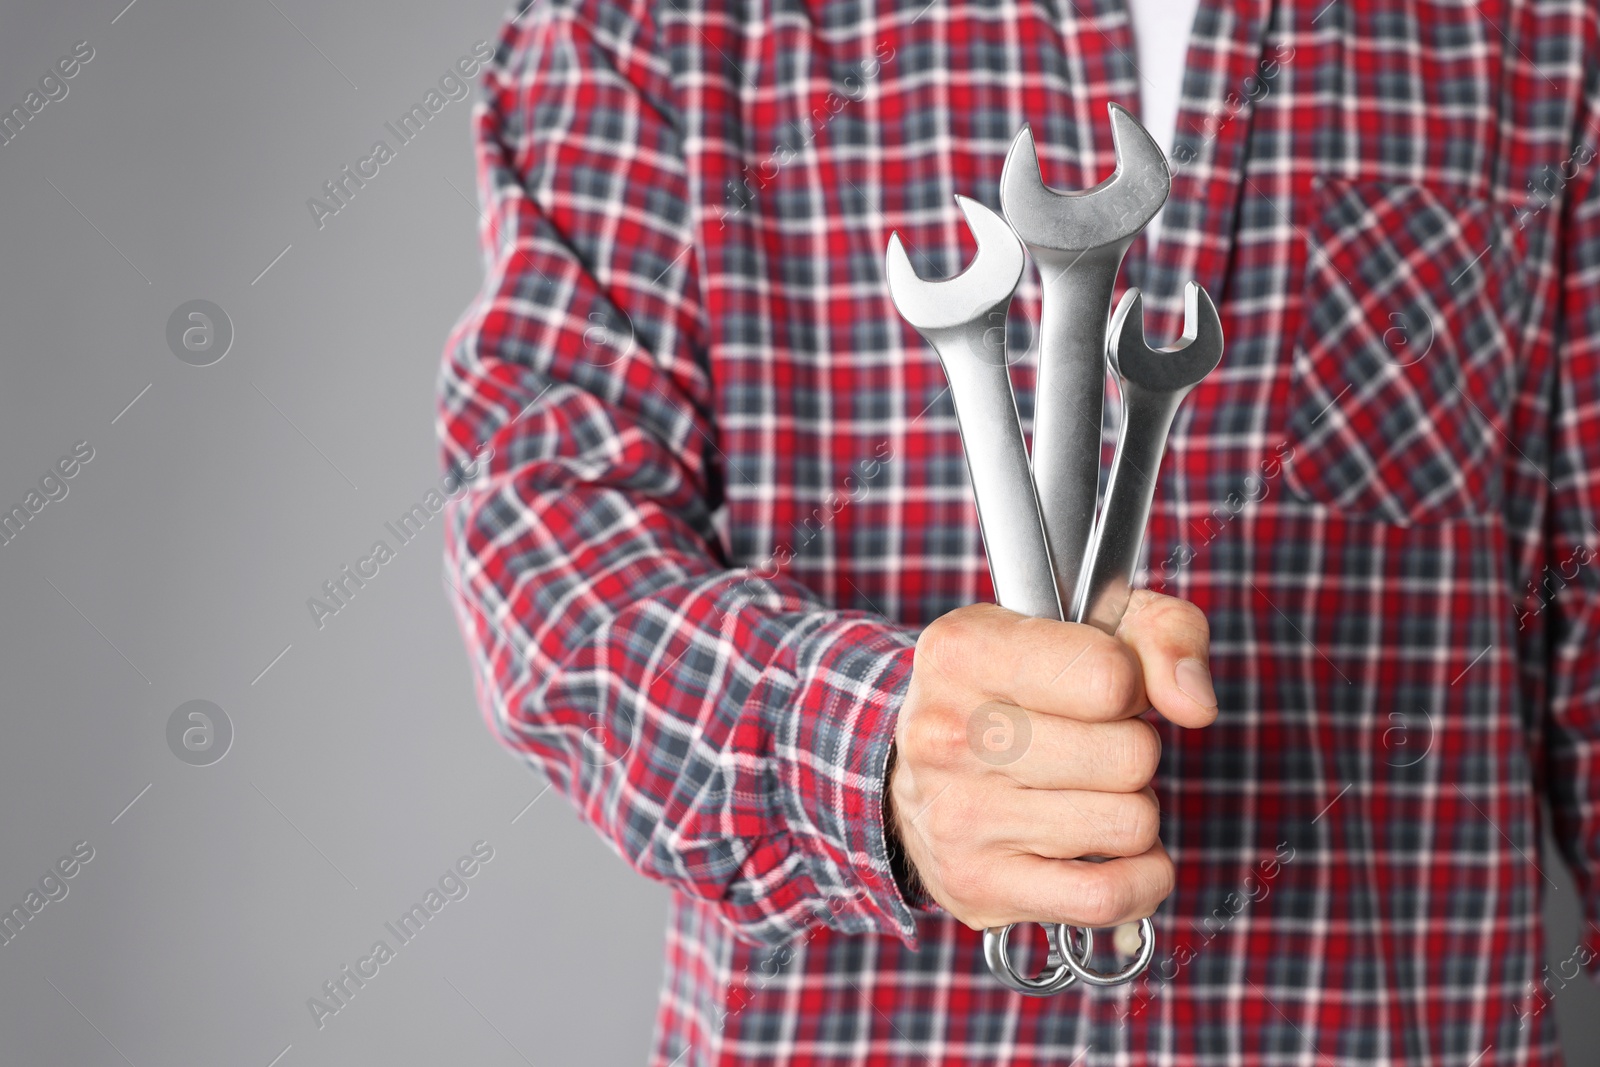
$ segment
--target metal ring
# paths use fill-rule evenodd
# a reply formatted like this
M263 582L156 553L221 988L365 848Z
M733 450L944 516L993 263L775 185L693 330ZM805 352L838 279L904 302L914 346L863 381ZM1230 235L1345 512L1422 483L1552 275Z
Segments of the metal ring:
M1063 949L1070 947L1062 931L1069 928L1060 926L1056 932L1057 951L1061 958L1061 966L1070 971L1074 977L1089 985L1104 987L1119 985L1131 981L1144 972L1153 959L1155 948L1154 927L1149 917L1140 920L1141 947L1138 957L1124 970L1106 974L1094 970L1086 965L1090 957L1086 952L1080 959Z
M984 954L990 970L1003 985L1024 996L1043 997L1061 993L1076 980L1077 969L1062 959L1063 945L1068 956L1072 956L1069 935L1064 935L1056 924L1039 924L1045 929L1051 949L1043 973L1032 978L1019 975L1011 964L1008 951L1008 938L1013 929L1022 924L1015 923L984 930ZM1082 929L1084 945L1080 954L1084 965L1092 958L1094 943L1092 930Z

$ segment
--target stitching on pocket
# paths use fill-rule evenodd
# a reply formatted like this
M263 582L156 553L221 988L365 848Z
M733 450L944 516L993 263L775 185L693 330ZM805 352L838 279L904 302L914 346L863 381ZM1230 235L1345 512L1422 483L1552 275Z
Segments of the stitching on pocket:
M1329 179L1314 185L1316 214L1307 236L1303 314L1294 349L1287 434L1295 452L1286 465L1286 484L1298 496L1348 513L1402 525L1467 518L1489 511L1499 502L1506 423L1514 388L1524 291L1519 237L1510 208L1407 184Z

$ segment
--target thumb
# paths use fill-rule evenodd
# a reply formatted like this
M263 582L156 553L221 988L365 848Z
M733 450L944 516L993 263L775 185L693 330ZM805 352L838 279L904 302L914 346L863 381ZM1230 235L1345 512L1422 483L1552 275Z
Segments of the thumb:
M1141 664L1147 698L1160 715L1183 728L1199 728L1209 725L1218 715L1218 703L1209 667L1209 624L1200 609L1189 602L1147 590L1135 590L1117 636L1132 647Z

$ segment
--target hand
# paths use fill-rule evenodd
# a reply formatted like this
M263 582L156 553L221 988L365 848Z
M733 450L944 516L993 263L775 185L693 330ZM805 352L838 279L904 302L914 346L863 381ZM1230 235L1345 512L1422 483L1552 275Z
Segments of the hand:
M1149 785L1160 759L1157 730L1138 716L1151 706L1173 724L1196 729L1212 723L1218 711L1208 668L1209 627L1202 612L1188 601L1137 590L1116 638L1085 625L1030 618L987 603L956 609L925 628L917 643L909 689L896 730L896 760L889 784L891 823L916 873L934 900L974 930L1022 921L1108 928L1149 916L1174 888L1174 866L1159 840L1159 806ZM1101 864L1080 857L1108 857Z

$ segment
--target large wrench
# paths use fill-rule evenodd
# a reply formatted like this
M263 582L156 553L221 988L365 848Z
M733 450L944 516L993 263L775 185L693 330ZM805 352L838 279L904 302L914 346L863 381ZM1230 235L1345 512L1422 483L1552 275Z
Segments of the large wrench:
M1063 615L1037 495L1009 376L1004 339L1005 314L1027 263L1021 243L1001 217L978 202L958 195L956 199L978 244L977 258L963 273L944 281L925 281L917 275L896 232L890 236L886 258L887 287L898 311L935 349L948 378L998 603L1010 610L1060 620ZM992 972L1009 988L1028 996L1048 996L1075 982L1075 973L1059 954L1067 938L1052 930L1050 955L1042 974L1032 978L1017 974L1007 955L1007 927L985 933L985 954ZM1085 969L1092 952L1092 936L1086 932L1080 968Z
M1031 130L1025 126L1015 138L1002 171L1000 199L1007 220L1032 254L1041 272L1042 296L1032 464L1061 599L1070 606L1080 579L1096 514L1105 373L1106 325L1118 270L1129 245L1165 203L1172 180L1160 148L1129 111L1114 103L1108 105L1117 164L1111 176L1092 188L1078 192L1060 192L1045 186Z
M1170 191L1171 177L1162 151L1135 117L1122 106L1111 102L1109 112L1116 165L1111 176L1086 191L1062 192L1045 185L1030 126L1025 125L1015 138L1002 171L1000 197L1007 220L1031 252L1040 269L1042 283L1032 465L1059 595L1070 609L1086 572L1090 540L1095 528L1106 360L1106 321L1121 262L1132 241L1162 207ZM1053 930L1054 957L1087 984L1116 984L1138 975L1148 964L1154 949L1153 927L1147 918L1141 924L1141 950L1132 967L1108 977L1075 965L1066 927ZM1004 980L1013 971L1005 954L1010 927L986 931L985 946L990 965Z

